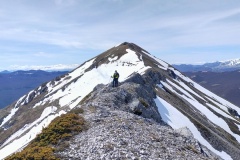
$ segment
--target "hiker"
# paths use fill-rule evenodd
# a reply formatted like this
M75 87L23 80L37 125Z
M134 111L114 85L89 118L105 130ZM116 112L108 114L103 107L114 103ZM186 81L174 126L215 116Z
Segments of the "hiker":
M116 87L118 86L118 82L119 74L116 69L115 72L113 75L114 76L110 76L113 78L113 85L111 86Z

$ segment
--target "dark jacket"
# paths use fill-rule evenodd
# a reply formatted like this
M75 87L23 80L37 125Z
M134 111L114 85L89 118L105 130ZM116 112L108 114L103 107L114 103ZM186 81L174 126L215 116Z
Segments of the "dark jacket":
M119 77L119 73L117 72L115 72L113 76L114 79L118 79Z

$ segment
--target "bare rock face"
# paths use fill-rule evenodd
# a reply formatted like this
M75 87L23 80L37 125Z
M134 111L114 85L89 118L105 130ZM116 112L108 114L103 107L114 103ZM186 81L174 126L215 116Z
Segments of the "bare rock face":
M80 107L84 109L84 117L89 124L89 129L75 136L69 143L70 146L59 152L56 154L62 159L117 159L142 159L146 160L151 159L190 159L221 159L202 145L196 140L193 137L191 133L187 128L177 131L174 130L163 122L154 102L155 94L151 88L151 83L145 83L145 80L137 74L123 83L118 88L112 88L111 86L101 85L97 85L93 91L83 99Z
M175 131L182 135L186 137L193 137L193 135L190 130L186 127L182 127L184 128L180 128Z
M136 77L140 77L138 79L138 83L131 82L131 79L126 82L125 82L118 87L117 88L113 88L109 86L101 85L97 85L94 89L90 96L91 97L85 101L87 102L85 102L87 106L93 106L97 107L102 106L107 106L112 109L125 111L128 112L141 116L145 118L150 118L156 121L157 122L161 122L161 117L159 113L156 105L153 99L156 97L155 93L152 89L150 85L144 85L144 82L145 83L143 79L139 74L136 74L132 76L132 80L136 82Z

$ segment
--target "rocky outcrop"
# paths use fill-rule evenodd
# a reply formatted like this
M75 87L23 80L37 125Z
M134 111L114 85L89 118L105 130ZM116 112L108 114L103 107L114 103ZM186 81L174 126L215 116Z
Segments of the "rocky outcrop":
M237 111L231 108L228 108L229 113L235 117L236 117L240 118L240 116Z
M93 92L88 95L88 99L85 98L82 103L88 107L92 106L97 107L106 106L112 109L116 110L120 110L135 114L141 116L145 118L150 118L156 121L156 122L160 122L161 121L161 117L159 113L156 105L153 99L156 97L155 93L152 87L149 83L145 85L145 81L139 74L135 74L125 82L121 84L118 88L113 88L109 86L102 85L98 85L94 88Z

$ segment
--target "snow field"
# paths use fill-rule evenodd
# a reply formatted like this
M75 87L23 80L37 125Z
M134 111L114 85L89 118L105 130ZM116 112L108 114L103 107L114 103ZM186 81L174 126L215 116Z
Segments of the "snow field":
M109 57L108 59L110 62L114 61L118 59L118 56L116 56L112 58Z
M50 98L53 99L60 99L59 102L61 106L65 106L69 104L70 108L74 108L87 94L91 92L96 85L101 83L103 84L107 84L112 82L112 78L111 77L116 69L118 71L120 75L119 80L120 82L124 80L129 76L136 71L142 73L150 67L145 67L143 61L139 61L138 57L135 52L129 49L127 49L128 54L123 55L120 59L112 61L111 63L107 64L103 64L97 68L93 69L89 72L84 73L81 78L76 81L76 82L69 85L64 91L60 90ZM77 75L77 70L72 73ZM71 100L75 100L74 102Z
M212 123L220 127L226 131L234 137L235 137L238 142L240 142L240 136L232 132L227 123L221 118L220 118L217 116L205 106L200 103L194 99L188 98L187 96L183 95L180 94L175 91L171 86L166 83L161 81L162 84L167 88L178 95L178 96L183 98L187 101L201 113L207 117ZM217 112L220 112L220 110L215 107L211 108Z
M207 103L206 103L210 108L214 108L215 111L220 114L230 119L235 120L234 118L225 112L220 109L219 109L211 104Z
M49 86L49 91L48 95L49 95L57 90L61 88L66 84L70 82L74 79L81 75L83 75L85 73L85 69L86 69L91 66L95 59L93 59L87 62L84 62L86 63L82 66L73 71L74 72L69 73L68 77L71 77L68 79L69 78L65 79L63 79L67 77L63 77L60 81L61 81L61 83L55 86Z
M218 155L227 160L231 160L232 159L228 154L224 152L220 152L215 149L203 138L198 130L192 122L185 116L170 104L168 103L164 100L159 97L158 96L155 100L155 102L161 115L162 119L174 129L178 129L187 126L192 133L194 137L195 138L202 144L204 145L213 152Z
M219 102L217 102L214 100L206 96L205 97L214 104L218 106L223 110L226 112L228 112L228 111L227 107L223 105Z
M181 81L174 80L176 81L174 82L176 82L180 85L178 86L182 86L184 89L193 94L204 101L207 101L204 99L200 96L198 96L200 95L195 92L184 83Z
M198 90L214 99L220 103L216 105L220 106L218 105L221 104L223 108L222 109L226 110L227 107L230 107L235 110L240 114L240 108L236 106L224 99L220 97L208 90L201 86L195 82L193 81L189 78L183 75L179 71L174 69L175 68L171 68L172 72L173 70L175 74L179 77L183 79L184 81L192 83L194 87ZM212 102L217 103L212 100L211 100Z
M170 84L172 84L170 85L178 89L179 90L188 97L192 99L193 100L195 100L195 98L191 96L193 95L190 94L185 90L178 85L177 85L169 80L167 78L167 82ZM167 85L165 82L161 81L161 83L164 83L162 84ZM169 84L168 87L170 87Z

